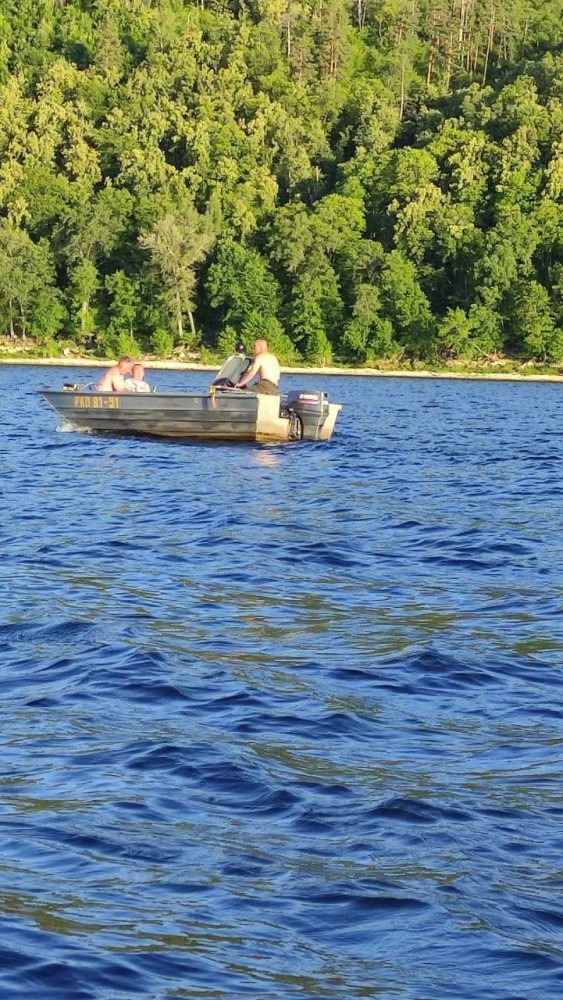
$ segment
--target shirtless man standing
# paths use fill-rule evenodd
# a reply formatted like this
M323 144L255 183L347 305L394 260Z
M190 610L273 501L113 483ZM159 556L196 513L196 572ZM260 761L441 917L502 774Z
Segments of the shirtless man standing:
M269 352L267 343L263 338L254 342L254 358L249 368L237 384L237 388L246 387L248 383L255 375L259 374L259 381L248 387L252 392L271 395L279 395L280 367L277 358Z
M131 373L133 368L133 360L128 356L123 356L116 365L109 369L98 382L95 387L96 391L125 391L126 387L124 377L127 374Z

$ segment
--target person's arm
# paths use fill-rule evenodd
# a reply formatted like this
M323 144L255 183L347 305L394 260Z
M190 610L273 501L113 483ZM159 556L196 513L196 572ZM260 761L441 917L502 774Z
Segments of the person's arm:
M260 367L260 358L254 359L249 368L243 377L237 382L235 387L241 388L245 386L257 373Z
M116 372L112 379L112 391L126 391L126 386L125 381L123 376L120 372Z

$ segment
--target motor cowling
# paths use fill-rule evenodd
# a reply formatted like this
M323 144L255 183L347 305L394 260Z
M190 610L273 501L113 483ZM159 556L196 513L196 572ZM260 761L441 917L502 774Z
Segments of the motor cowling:
M315 390L308 391L302 390L288 392L286 406L287 410L298 418L302 429L302 439L313 440L317 439L328 414L329 408L328 394L324 392Z

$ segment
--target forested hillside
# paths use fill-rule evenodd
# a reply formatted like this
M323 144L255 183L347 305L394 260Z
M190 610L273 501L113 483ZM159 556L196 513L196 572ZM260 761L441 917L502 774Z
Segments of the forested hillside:
M34 337L47 353L69 340L111 355L129 350L169 354L174 347L229 349L235 338L264 334L283 360L366 363L382 359L478 358L499 353L558 362L563 358L563 0L197 0L0 0L0 332L16 338Z

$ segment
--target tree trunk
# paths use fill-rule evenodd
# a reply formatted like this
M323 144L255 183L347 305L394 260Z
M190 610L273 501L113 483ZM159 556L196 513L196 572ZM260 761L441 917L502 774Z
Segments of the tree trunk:
M452 72L453 50L453 32L450 31L447 53L446 57L445 78L444 84L447 91L449 91Z
M87 336L87 319L89 308L89 299L85 297L82 301L80 309L80 315L81 337L84 338Z
M27 340L27 331L26 316L24 307L20 302L21 329L21 340L25 343Z
M463 50L466 26L467 5L465 0L461 0L459 18L458 41L458 51L460 58Z
M401 121L403 120L405 101L405 57L404 52L401 59L401 82L400 97L399 120Z
M439 7L434 7L431 13L431 17L429 27L429 40L428 57L426 77L426 84L430 87L432 81L436 60L440 53L440 39L443 28L440 17L441 13Z
M196 345L195 344L196 336L196 331L194 319L192 311L189 309L187 309L190 327L192 338L192 346Z
M490 17L487 41L483 71L482 84L485 85L488 71L489 60L493 45L496 25L496 12L494 0L491 4Z
M184 345L184 331L181 298L179 293L177 290L175 295L176 305L176 318L178 341L179 345Z
M432 77L436 52L436 46L435 37L432 38L429 48L428 60L426 78L426 85L430 86L432 79Z

